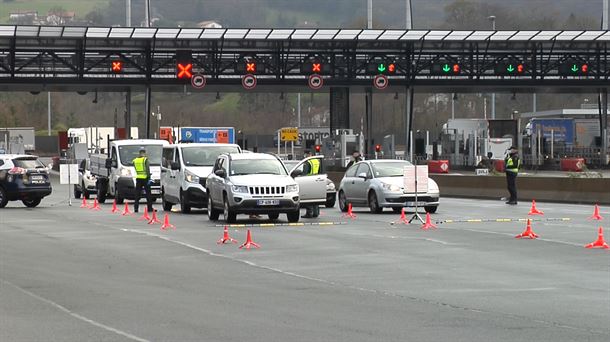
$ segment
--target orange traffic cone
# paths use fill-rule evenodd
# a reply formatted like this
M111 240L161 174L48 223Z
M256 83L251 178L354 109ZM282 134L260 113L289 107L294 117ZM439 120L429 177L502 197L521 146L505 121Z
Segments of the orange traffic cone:
M154 224L161 223L157 216L157 210L155 209L153 209L152 217L150 219L148 223L149 224Z
M404 206L401 211L401 215L399 221L397 222L404 224L409 224L409 220L406 215Z
M353 213L352 208L352 204L350 203L348 203L348 211L341 216L344 218L348 218L355 219L357 216Z
M239 248L242 249L244 246L246 249L250 249L251 247L260 248L260 246L254 242L252 240L251 233L249 229L247 231L247 235L246 242L242 244Z
M172 229L176 229L176 227L172 224L170 224L169 220L169 216L166 212L166 214L164 214L164 222L162 226L161 227L162 230L166 230L172 228Z
M422 226L421 229L425 230L433 228L434 229L436 229L438 227L431 222L431 218L430 213L427 212L426 214L426 218L425 222Z
M81 206L79 207L82 208L89 208L88 203L87 205L87 201L85 197L83 197Z
M132 214L134 213L130 211L128 202L126 200L125 202L124 211L122 212L122 216L134 215Z
M145 221L150 221L151 217L150 218L149 213L147 207L144 207L144 213L139 219L138 217L138 221L142 221L147 220Z
M516 236L515 237L515 238L519 238L528 237L531 239L535 239L539 237L537 234L532 231L531 222L529 218L527 221L527 223L526 230L520 234Z
M603 231L602 227L599 227L598 233L598 237L596 241L589 244L585 245L585 248L597 248L608 249L609 245L605 242L603 235Z
M544 215L544 213L536 208L536 204L535 200L532 200L532 206L528 215Z
M97 211L101 210L101 207L100 207L98 202L97 199L94 199L93 205L90 209Z
M112 206L111 213L116 213L120 212L120 211L117 206L116 200L117 199L113 200L113 204Z
M225 225L224 230L223 236L219 241L218 239L217 244L224 244L228 242L235 243L237 243L237 241L229 236L228 227L226 226Z
M596 204L594 208L594 212L593 215L588 218L588 220L603 220L603 218L600 214L599 210L599 206Z

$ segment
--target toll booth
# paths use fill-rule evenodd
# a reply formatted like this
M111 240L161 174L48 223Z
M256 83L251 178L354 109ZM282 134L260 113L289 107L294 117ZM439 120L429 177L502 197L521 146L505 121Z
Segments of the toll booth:
M364 148L364 137L362 133L358 134L354 134L352 129L341 129L334 132L336 133L333 137L327 138L322 140L321 152L325 157L325 162L327 167L336 168L345 168L350 161L353 152L358 151L362 152Z

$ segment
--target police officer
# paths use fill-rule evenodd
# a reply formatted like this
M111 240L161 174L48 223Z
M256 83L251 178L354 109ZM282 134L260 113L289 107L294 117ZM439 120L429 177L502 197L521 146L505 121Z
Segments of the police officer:
M521 161L518 155L518 151L513 145L508 151L507 155L505 159L505 170L507 182L507 187L510 194L510 197L506 204L515 205L517 204L517 197L516 180L519 170L521 166Z
M139 152L139 156L133 159L133 164L135 168L136 172L135 200L134 203L134 211L138 213L139 204L140 196L141 198L142 189L145 189L148 211L151 212L153 211L152 202L153 204L151 193L151 178L150 167L148 159L146 155L146 150L142 147Z
M311 176L316 175L320 173L320 160L317 158L308 160L304 165L303 170L303 175L307 176ZM305 218L314 218L319 216L319 205L306 205L306 214L301 217ZM304 157L307 158L314 156L310 150L304 150Z
M348 168L352 166L352 165L361 161L362 161L362 158L360 152L356 150L357 151L353 151L352 156L353 159L348 163L346 167Z

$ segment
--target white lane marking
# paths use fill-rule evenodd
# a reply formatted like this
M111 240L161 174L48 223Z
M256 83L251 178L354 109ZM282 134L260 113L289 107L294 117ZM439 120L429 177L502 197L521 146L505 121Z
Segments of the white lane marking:
M514 234L508 233L497 232L491 231L474 229L462 228L445 228L443 229L454 230L462 230L475 232L499 235L510 236L514 237L515 236L519 234L517 233ZM552 239L549 239L541 238L540 237L535 240L537 240L554 243L562 244L579 247L583 247L585 245L581 244L564 241Z
M5 280L0 279L0 283L1 282L14 288L38 300L48 304L60 310L77 319L98 327L122 336L135 341L144 342L149 342L149 340L144 339L128 333L118 329L113 328L104 324L93 320L76 313L59 304L48 299L44 298L17 285Z
M448 242L436 239L428 238L415 237L403 236L396 236L390 235L390 236L374 234L352 234L361 237L367 237L367 236L379 238L384 239L397 239L416 240L425 241L442 244L443 245L459 245L457 244Z
M484 289L469 288L459 289L440 289L434 291L441 292L464 293L485 292L532 292L549 291L556 290L559 288L551 287L543 287L541 288L500 288L496 289L492 288Z

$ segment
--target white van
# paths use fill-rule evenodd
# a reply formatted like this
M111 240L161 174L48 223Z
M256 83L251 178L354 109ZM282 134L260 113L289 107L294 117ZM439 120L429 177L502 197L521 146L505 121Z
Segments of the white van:
M179 204L183 213L189 213L192 208L207 208L208 195L206 184L207 179L212 170L218 156L224 153L242 153L241 149L238 145L234 144L190 143L181 143L167 146L163 148L161 175L161 183L162 201L164 210L168 211L172 209L173 205Z

